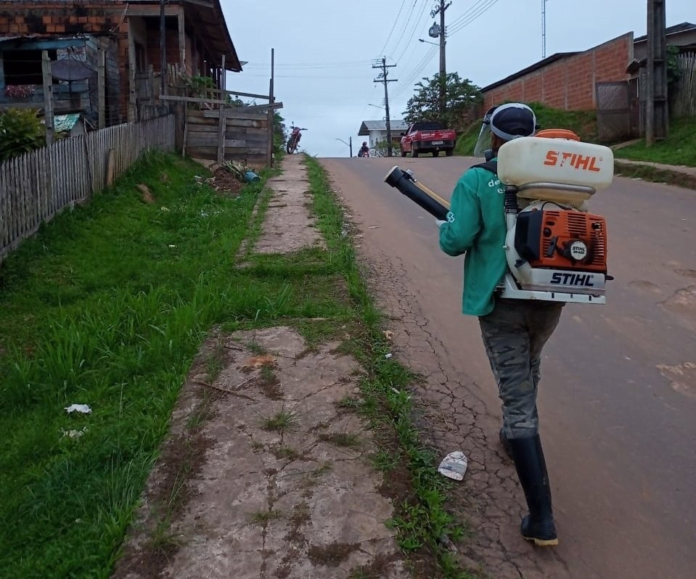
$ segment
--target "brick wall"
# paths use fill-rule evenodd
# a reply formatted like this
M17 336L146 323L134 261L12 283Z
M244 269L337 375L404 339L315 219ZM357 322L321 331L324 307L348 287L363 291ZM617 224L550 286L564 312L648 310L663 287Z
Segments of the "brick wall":
M547 66L484 93L486 109L507 101L540 102L554 108L569 110L590 110L595 108L595 82L627 80L626 68L633 57L633 33L629 33L584 52L556 61Z
M61 6L54 4L35 3L30 6L14 3L0 3L0 36L24 34L39 34L43 35L62 34L102 33L118 27L123 6L87 6L71 4L67 6Z
M150 33L147 37L147 55L148 61L153 67L155 71L161 70L160 61L161 63L160 50L160 38L158 33ZM180 64L179 40L177 31L168 30L165 36L166 52L166 59L168 64Z

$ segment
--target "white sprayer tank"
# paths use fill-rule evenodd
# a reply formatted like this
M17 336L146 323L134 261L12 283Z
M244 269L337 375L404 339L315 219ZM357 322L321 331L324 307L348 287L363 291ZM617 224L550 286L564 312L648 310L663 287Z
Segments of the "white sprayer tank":
M498 174L502 183L523 189L517 194L520 198L555 202L579 207L592 196L594 191L569 191L558 188L524 187L536 183L566 185L588 187L594 190L606 189L612 184L614 172L614 158L612 149L604 146L560 138L526 137L509 141L498 150Z

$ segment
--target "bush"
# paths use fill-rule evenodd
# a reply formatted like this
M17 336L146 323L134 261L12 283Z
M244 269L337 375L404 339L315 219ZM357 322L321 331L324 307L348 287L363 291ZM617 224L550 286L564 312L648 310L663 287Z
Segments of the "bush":
M5 161L19 155L38 149L45 145L45 129L34 111L30 109L10 109L0 114L0 161Z

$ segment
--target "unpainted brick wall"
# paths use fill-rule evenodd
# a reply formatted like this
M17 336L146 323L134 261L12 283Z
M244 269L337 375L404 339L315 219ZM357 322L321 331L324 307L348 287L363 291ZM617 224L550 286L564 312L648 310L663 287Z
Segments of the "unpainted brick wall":
M627 80L626 68L633 57L633 33L629 33L577 55L562 59L502 86L497 87L485 93L485 110L506 101L540 102L554 108L569 110L591 110L596 108L595 95L595 83L605 81L616 81Z

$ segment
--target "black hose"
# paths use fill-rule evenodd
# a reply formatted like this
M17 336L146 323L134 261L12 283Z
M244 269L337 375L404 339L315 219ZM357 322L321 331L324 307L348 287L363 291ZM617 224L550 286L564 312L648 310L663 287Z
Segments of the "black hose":
M445 220L449 210L436 200L419 188L414 181L413 177L396 166L390 170L384 181L389 185L395 188L439 220Z

